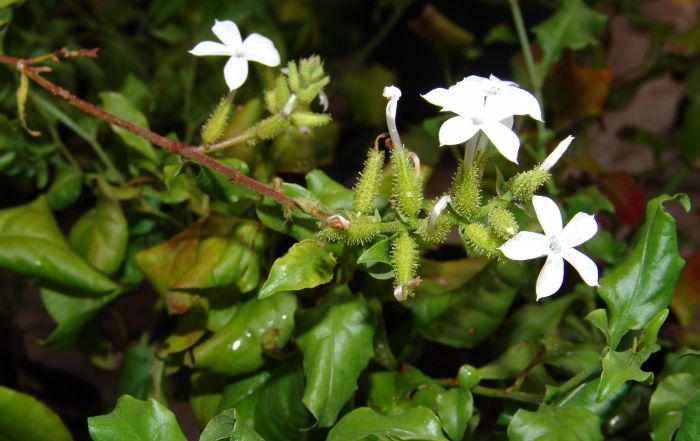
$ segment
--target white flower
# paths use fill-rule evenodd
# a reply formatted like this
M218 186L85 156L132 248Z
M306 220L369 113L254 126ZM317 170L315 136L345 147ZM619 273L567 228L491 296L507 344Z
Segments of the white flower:
M384 88L383 95L388 101L385 114L386 116L387 125L394 149L401 150L403 147L400 138L396 123L396 114L398 101L402 95L401 90L392 85Z
M521 88L516 83L508 81L503 81L492 75L488 79L481 77L472 75L457 83L455 87L471 90L483 96L488 105L498 107L507 108L510 115L528 115L534 119L542 121L541 111L540 106L537 100L532 94Z
M595 263L588 257L574 248L592 238L597 233L597 224L593 215L578 213L573 217L566 227L562 228L562 218L558 207L552 199L540 196L533 196L532 202L540 224L545 234L530 232L521 232L506 242L499 248L507 258L514 260L527 260L547 256L546 261L539 275L536 285L537 300L551 295L558 291L562 284L564 272L564 260L568 261L578 272L586 284L590 286L598 286L598 269Z
M472 138L480 130L484 132L498 150L508 159L516 163L520 142L516 134L510 130L514 115L529 115L533 118L542 121L538 100L530 93L520 88L514 83L500 80L492 75L489 79L476 76L469 76L448 89L437 88L422 96L429 102L442 108L441 110L457 113L459 116L448 120L442 125L439 134L441 146L459 144Z
M547 157L538 168L542 170L548 171L554 166L563 155L566 151L574 138L573 136L569 136L561 141L558 145Z
M422 96L431 103L442 107L442 111L451 111L459 115L449 119L442 124L439 133L440 146L460 144L472 138L481 130L491 141L503 156L513 162L517 163L517 155L520 144L519 138L510 128L512 121L512 114L509 109L502 106L489 106L482 96L468 89L460 90L454 86L449 89L437 88Z
M255 61L268 66L276 66L280 64L280 56L271 40L257 33L253 33L243 40L235 23L231 21L220 21L216 20L212 30L221 42L205 41L198 44L189 52L197 56L226 56L230 57L224 68L224 76L230 91L239 88L246 80L248 73L248 61Z

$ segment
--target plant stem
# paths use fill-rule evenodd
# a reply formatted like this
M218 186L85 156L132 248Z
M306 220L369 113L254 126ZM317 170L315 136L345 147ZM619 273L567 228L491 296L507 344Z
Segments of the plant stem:
M601 366L599 362L595 364L591 365L568 380L558 387L558 392L553 396L558 396L563 395L576 388L577 387L591 376L597 373L601 370Z
M509 1L518 39L520 44L529 78L536 98L542 108L543 98L542 88L543 82L543 78L538 74L536 64L531 49L530 44L518 0L509 0ZM537 122L537 149L540 161L544 159L545 153L544 122ZM544 109L541 109L543 117L544 117Z
M256 137L256 132L254 128L251 128L235 136L211 145L207 146L197 146L194 150L200 153L206 153L224 149L232 146L238 144L245 142Z
M472 389L473 394L484 396L498 398L503 398L518 401L536 404L542 404L543 398L541 395L532 393L503 389L491 388L478 385Z
M285 206L304 210L295 200L272 188L231 168L220 162L207 156L200 151L201 146L193 146L177 142L143 128L108 112L102 108L81 99L59 86L44 78L37 69L31 67L32 59L23 59L6 55L0 53L0 64L5 64L13 66L42 88L87 113L129 131L134 134L166 149L173 153L193 161L227 176L232 181L241 184L262 195L267 196ZM319 217L327 217L327 213L313 206L312 215Z

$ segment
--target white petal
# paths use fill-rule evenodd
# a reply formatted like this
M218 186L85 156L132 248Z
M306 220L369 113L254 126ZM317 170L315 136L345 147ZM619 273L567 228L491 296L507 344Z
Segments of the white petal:
M474 136L478 131L478 127L473 124L470 118L466 117L458 116L449 119L443 123L439 131L439 137L440 145L454 145L463 143Z
M233 51L229 48L221 43L210 41L205 41L199 43L192 49L188 52L196 56L233 56Z
M402 92L401 91L398 87L392 85L384 87L383 91L383 95L386 99L390 99L394 98L398 99L402 96Z
M552 237L558 234L562 231L562 220L561 213L556 203L551 199L547 197L534 195L532 199L533 204L538 220L546 235Z
M580 212L575 215L566 226L559 235L559 239L564 246L573 248L585 242L593 237L597 232L598 227L594 216Z
M496 121L488 121L480 126L481 130L485 133L494 145L502 155L512 162L517 163L517 156L520 143L518 136L514 132L504 125Z
M510 129L512 129L514 123L514 119L512 115L500 120L499 122L505 126Z
M528 115L534 119L542 122L541 110L540 105L534 95L522 89L514 87L508 87L508 94L515 115Z
M544 235L537 233L524 231L519 233L515 236L503 244L499 249L506 257L512 260L527 260L541 257L546 255L550 252L549 243L549 239Z
M215 23L211 30L222 42L233 50L240 47L242 42L240 32L237 26L233 21L227 20L221 21L215 20Z
M276 66L280 64L280 57L279 53L270 39L257 33L253 33L246 38L243 42L243 51L244 55L248 60L255 61L268 66Z
M562 257L565 259L576 269L583 280L588 286L599 286L598 281L598 268L594 261L584 254L572 248L564 251Z
M558 255L549 255L538 277L536 284L536 288L537 300L550 296L558 291L562 285L564 272L564 265L562 257Z
M425 94L420 96L430 103L443 108L446 108L451 101L451 95L447 89L441 88L436 88Z
M230 90L238 89L246 80L248 73L248 62L245 58L239 57L231 57L227 62L224 68L224 75L226 83Z
M558 161L563 155L566 151L574 138L573 136L569 136L561 141L558 145L547 157L542 163L539 168L546 171L550 170Z

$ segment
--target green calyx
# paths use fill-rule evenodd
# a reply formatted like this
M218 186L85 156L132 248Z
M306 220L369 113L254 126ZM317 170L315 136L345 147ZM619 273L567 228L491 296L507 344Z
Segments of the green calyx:
M432 244L437 244L445 241L450 230L456 222L455 216L453 214L447 207L439 215L432 226L430 223L430 218L429 216L420 220L416 232L421 239ZM432 213L435 205L439 199L435 199L432 203L429 213Z
M371 241L380 231L380 224L379 220L370 217L362 216L358 216L351 219L349 227L345 232L348 245L363 245Z
M393 242L391 254L391 264L394 271L394 282L395 286L403 285L413 281L416 277L416 271L418 266L419 256L418 247L416 242L408 233L404 232ZM407 286L405 291L409 296L412 290L412 286Z
M458 215L467 219L471 219L479 208L481 203L480 198L481 188L480 175L478 167L472 167L466 168L462 162L460 164L450 189L451 205Z
M296 94L298 101L303 104L310 104L330 81L329 77L325 75L324 69L320 57L316 56L312 56L308 58L301 59L298 64L292 61L288 65L288 83L292 93Z
M505 190L511 193L513 200L524 202L531 200L535 192L550 179L551 176L549 172L536 167L535 169L519 173L510 179L505 186Z
M464 225L459 229L460 235L468 251L474 256L485 256L491 258L496 258L500 256L498 248L502 243L501 239L484 225L478 222L468 224Z
M209 117L201 130L202 141L205 146L210 145L219 140L227 127L228 119L232 106L234 93L229 93L221 99L221 100Z
M379 190L382 172L384 164L384 152L377 149L370 149L362 171L353 190L353 210L357 213L369 213L373 211Z
M518 232L518 224L513 214L509 210L502 206L495 206L488 214L488 224L492 231L501 238L507 240Z
M270 140L275 138L281 134L289 125L289 121L280 114L275 114L259 122L256 127L256 137L262 140Z
M290 119L293 124L297 126L304 126L310 128L320 127L329 123L332 121L332 117L328 114L321 113L317 113L305 111L299 111L291 114Z
M393 150L391 161L393 175L392 198L392 203L395 209L403 216L409 220L415 220L422 206L423 198L423 179L420 173L410 159L407 149Z

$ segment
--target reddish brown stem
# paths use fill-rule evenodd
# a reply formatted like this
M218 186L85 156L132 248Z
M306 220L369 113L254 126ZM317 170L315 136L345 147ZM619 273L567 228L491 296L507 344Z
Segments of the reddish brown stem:
M0 54L0 63L14 66L42 88L89 114L120 127L172 152L223 174L233 181L241 184L286 206L294 208L301 208L295 200L272 188L231 168L220 162L201 153L199 147L183 144L164 137L116 116L93 104L79 98L63 88L44 78L36 68L30 66L41 58L23 59ZM96 56L96 50L86 50L70 51L63 49L53 53L57 59L73 56ZM323 218L329 214L317 209L312 214Z

